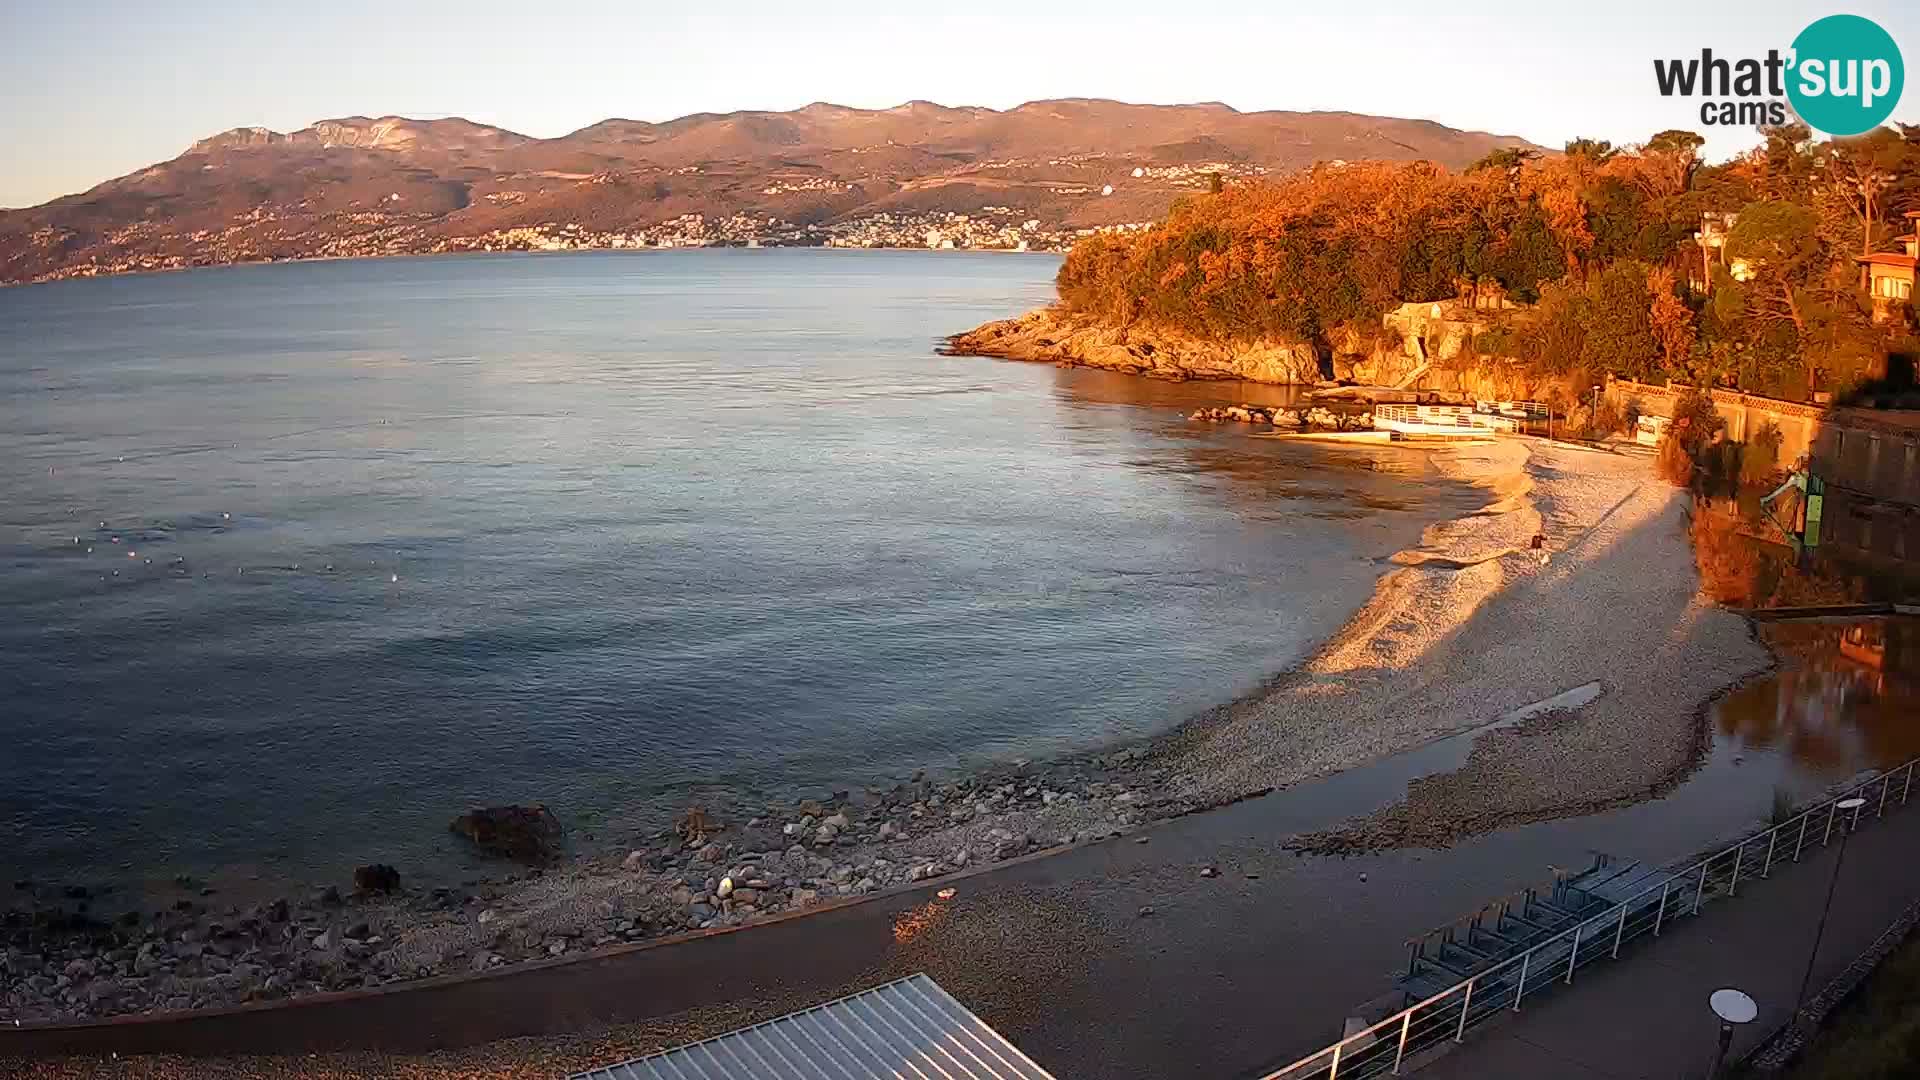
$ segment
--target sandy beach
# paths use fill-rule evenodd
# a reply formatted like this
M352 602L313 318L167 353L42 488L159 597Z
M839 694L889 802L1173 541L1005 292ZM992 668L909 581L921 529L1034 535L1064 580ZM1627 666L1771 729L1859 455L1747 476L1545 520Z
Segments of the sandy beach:
M1315 847L1446 843L1455 836L1547 816L1581 813L1654 793L1695 764L1701 739L1698 711L1714 696L1769 668L1771 660L1742 617L1701 597L1685 534L1687 497L1652 475L1647 455L1531 441L1435 452L1443 468L1488 487L1495 499L1480 514L1431 528L1421 549L1402 553L1369 605L1315 658L1261 696L1235 704L1191 730L1172 756L1182 790L1202 799L1293 783L1442 737L1490 725L1522 708L1597 682L1599 697L1580 708L1550 710L1477 738L1468 768L1416 784L1410 800L1335 836L1308 838Z
M1307 661L1249 697L1209 712L1155 742L1043 765L1016 764L938 784L922 777L828 802L784 807L686 839L667 829L560 865L462 886L388 896L315 895L291 904L232 909L190 903L110 928L82 921L32 934L0 955L8 979L0 1016L31 1022L219 1006L494 969L695 931L721 929L929 882L1001 860L1074 846L1362 764L1436 739L1489 726L1534 703L1597 682L1600 694L1580 708L1540 712L1481 733L1464 769L1414 782L1405 801L1353 822L1291 841L1298 849L1341 852L1441 845L1504 825L1577 814L1655 794L1698 763L1704 703L1771 664L1742 619L1701 597L1685 533L1686 496L1658 480L1645 453L1513 440L1432 450L1438 469L1488 492L1482 511L1435 526L1382 577L1372 601Z

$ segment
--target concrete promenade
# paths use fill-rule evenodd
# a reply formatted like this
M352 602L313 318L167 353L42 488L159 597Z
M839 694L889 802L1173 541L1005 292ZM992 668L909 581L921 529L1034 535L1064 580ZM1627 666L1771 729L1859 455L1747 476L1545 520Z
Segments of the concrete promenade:
M1581 970L1574 984L1479 1032L1414 1074L1426 1080L1514 1080L1556 1077L1571 1080L1696 1080L1706 1075L1714 1052L1717 1024L1706 1003L1713 989L1732 986L1750 994L1760 1008L1757 1021L1737 1031L1732 1055L1745 1054L1791 1018L1840 849L1837 840L1830 848L1807 851L1800 864L1778 867L1768 879L1742 881L1736 897L1707 904L1699 916L1676 923L1657 941L1643 943L1615 962L1602 962ZM1870 803L1860 829L1850 839L1808 992L1811 997L1862 953L1920 894L1920 807L1890 807L1884 819L1874 820Z

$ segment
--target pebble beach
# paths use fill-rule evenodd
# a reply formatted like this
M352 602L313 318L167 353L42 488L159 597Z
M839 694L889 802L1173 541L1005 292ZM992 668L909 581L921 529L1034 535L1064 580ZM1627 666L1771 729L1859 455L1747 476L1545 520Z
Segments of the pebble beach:
M18 883L0 942L0 1019L31 1023L224 1006L488 970L782 916L1108 837L1365 763L1447 736L1483 729L1464 768L1414 782L1404 801L1294 844L1313 852L1444 846L1465 835L1649 796L1698 762L1703 703L1771 665L1742 618L1700 597L1685 534L1686 496L1657 480L1644 453L1514 440L1434 449L1438 469L1487 491L1482 511L1429 529L1419 547L1397 554L1370 602L1308 660L1254 694L1198 717L1161 739L1080 759L1009 763L969 777L909 777L891 786L725 814L700 828L631 835L549 865L445 887L359 894L337 888L241 907L212 896L183 898L166 910L89 914L84 899L35 882ZM1498 718L1592 681L1601 691L1589 704L1496 726Z

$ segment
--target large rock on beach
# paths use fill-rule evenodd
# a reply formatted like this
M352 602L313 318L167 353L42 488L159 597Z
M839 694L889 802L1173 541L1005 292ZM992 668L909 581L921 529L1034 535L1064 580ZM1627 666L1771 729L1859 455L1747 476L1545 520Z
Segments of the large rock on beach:
M397 869L387 864L372 864L358 867L353 874L356 890L362 894L383 893L390 893L398 890L400 886L400 875Z
M564 850L564 831L557 817L542 804L530 806L508 806L472 809L451 822L451 830L466 837L484 853L536 864L556 860Z

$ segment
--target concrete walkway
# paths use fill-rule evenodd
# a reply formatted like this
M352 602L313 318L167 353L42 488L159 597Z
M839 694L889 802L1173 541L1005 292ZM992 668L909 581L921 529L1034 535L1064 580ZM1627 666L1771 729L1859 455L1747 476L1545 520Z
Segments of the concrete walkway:
M1777 867L1769 879L1742 881L1737 897L1711 903L1698 915L1673 926L1656 941L1644 941L1615 962L1602 962L1579 973L1574 984L1475 1034L1416 1073L1424 1080L1505 1080L1635 1078L1650 1080L1696 1080L1706 1075L1715 1047L1717 1024L1706 1003L1712 990L1730 986L1748 992L1759 1006L1758 1020L1737 1031L1732 1055L1746 1054L1791 1018L1839 851L1837 839L1832 848L1807 852L1800 863ZM1850 839L1808 994L1815 994L1869 947L1920 893L1920 806L1895 807L1879 820L1865 810L1860 830Z

